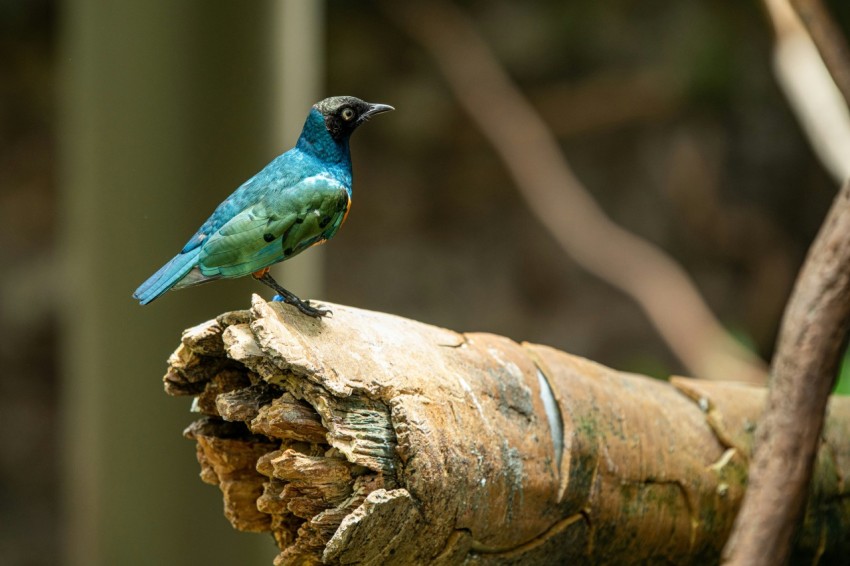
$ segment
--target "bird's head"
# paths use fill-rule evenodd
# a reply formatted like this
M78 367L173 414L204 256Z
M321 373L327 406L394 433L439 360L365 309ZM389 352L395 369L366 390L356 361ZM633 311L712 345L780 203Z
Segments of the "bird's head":
M352 96L339 96L327 98L315 104L314 107L324 118L326 129L333 138L338 141L348 138L355 129L373 115L393 110L393 107L385 104L369 103Z

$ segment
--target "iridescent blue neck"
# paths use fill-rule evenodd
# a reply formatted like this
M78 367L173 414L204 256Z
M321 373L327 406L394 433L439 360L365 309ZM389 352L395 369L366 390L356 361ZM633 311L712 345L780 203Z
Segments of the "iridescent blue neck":
M328 164L337 164L350 169L351 165L349 142L349 136L339 140L335 140L326 129L324 118L317 109L312 108L306 119L302 132L295 146L301 151L312 154Z

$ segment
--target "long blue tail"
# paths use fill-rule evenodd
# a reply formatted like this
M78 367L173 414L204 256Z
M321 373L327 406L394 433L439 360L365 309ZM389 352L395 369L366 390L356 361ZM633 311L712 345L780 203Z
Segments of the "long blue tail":
M133 295L143 305L149 303L173 287L191 271L196 264L201 248L189 252L179 254L173 258L137 288Z

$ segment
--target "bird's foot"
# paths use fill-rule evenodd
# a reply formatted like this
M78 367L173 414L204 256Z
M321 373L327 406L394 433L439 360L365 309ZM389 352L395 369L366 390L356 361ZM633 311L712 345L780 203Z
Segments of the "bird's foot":
M294 306L305 315L315 318L320 318L331 314L331 310L314 307L311 305L309 300L303 300L281 286L275 281L267 270L261 270L253 274L256 279L273 289L276 293L272 299L274 301L287 303Z
M304 314L314 318L322 318L332 314L332 310L312 306L309 300L305 301L299 299L299 302L294 305Z
M275 302L283 302L295 306L299 311L308 316L315 318L321 318L333 313L328 309L324 309L312 306L309 300L302 300L294 296L286 297L277 293L271 300Z

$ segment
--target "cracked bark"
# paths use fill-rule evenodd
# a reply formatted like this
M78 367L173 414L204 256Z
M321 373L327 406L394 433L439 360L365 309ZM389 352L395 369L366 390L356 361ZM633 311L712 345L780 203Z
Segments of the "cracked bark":
M202 480L219 485L225 501L225 514L236 529L271 532L281 550L275 564L347 563L388 564L716 563L742 497L756 420L766 399L764 389L739 384L675 378L669 383L620 372L550 348L483 333L460 334L402 318L335 305L331 320L312 320L279 303L267 303L255 296L251 310L228 313L185 332L164 379L169 394L194 396L193 409L203 415L185 434L196 441ZM801 560L839 563L850 551L850 487L844 480L850 473L850 399L832 399L803 533L794 551Z

